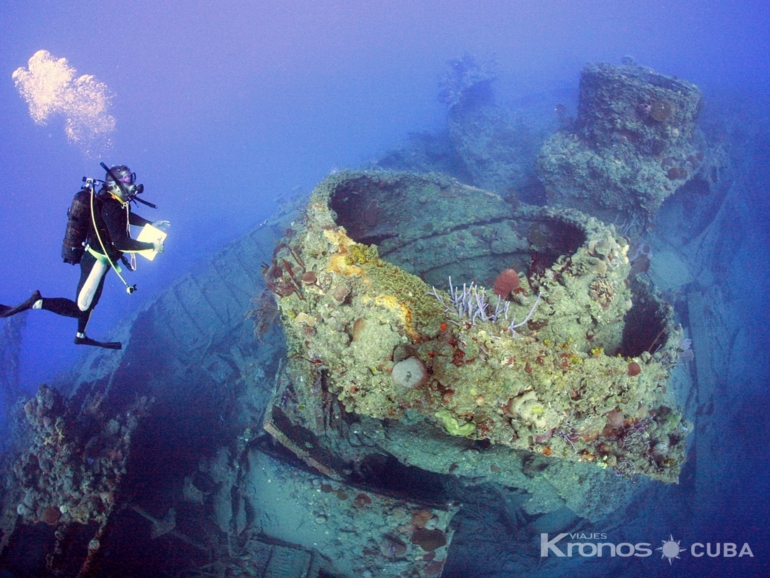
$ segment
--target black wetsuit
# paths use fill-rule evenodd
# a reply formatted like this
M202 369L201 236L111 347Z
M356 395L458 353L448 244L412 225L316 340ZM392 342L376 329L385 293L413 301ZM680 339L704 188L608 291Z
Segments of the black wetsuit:
M131 225L138 226L143 226L152 222L130 211L125 209L125 205L110 194L103 190L98 193L96 200L96 223L99 228L99 234L110 258L114 262L118 261L124 252L135 252L154 248L152 243L138 241L129 237L126 220L128 216ZM103 254L102 248L93 226L90 227L88 238L88 244L99 253Z
M80 260L81 272L75 301L64 298L43 298L42 308L57 314L78 319L78 333L84 335L91 313L100 299L106 273L112 267L104 257L103 245L110 260L117 266L124 252L135 252L154 248L152 243L138 241L130 237L127 221L136 226L142 226L152 222L138 215L132 213L129 208L103 189L94 198L94 209L99 235L91 224L88 235L88 245L90 249L85 252Z

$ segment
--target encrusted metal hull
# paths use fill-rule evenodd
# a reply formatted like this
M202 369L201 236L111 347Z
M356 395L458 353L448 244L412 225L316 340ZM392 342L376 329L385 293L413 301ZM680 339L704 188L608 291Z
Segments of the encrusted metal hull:
M596 219L570 209L512 206L496 195L435 175L371 172L347 172L331 176L316 188L305 213L277 248L266 274L268 286L276 295L287 337L290 395L282 397L281 410L290 422L324 438L330 430L371 418L387 426L394 420L432 424L422 432L440 440L450 436L510 448L512 461L525 454L587 464L627 476L640 474L667 482L676 482L683 462L687 427L665 386L672 366L676 364L681 333L674 325L671 308L630 275L627 240ZM490 288L505 269L518 272L518 285L499 298ZM435 470L432 464L410 463Z

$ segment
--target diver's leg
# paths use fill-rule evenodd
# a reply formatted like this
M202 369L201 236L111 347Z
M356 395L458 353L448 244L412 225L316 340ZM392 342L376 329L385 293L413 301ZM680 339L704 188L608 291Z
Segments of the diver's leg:
M100 299L106 274L109 269L110 265L94 258L90 253L85 253L81 262L81 278L78 286L77 299L77 307L79 311L78 320L78 329L74 343L78 345L88 345L112 349L121 349L123 345L119 342L101 342L88 338L85 333L92 312Z
M79 318L82 314L75 302L70 299L64 298L42 298L41 303L39 308L62 316L74 318ZM33 306L33 308L38 308L37 306Z
M66 298L44 298L37 292L26 301L18 306L11 308L0 305L0 308L5 308L6 312L0 309L0 317L7 316L9 317L15 314L28 309L40 309L52 312L58 315L74 318L80 318L83 312L80 310L75 302Z
M2 306L6 309L0 312L0 317L10 317L18 313L31 309L41 298L40 292L36 290L29 298L22 303L14 307L10 307Z
M109 349L118 350L122 349L122 342L100 342L92 339L84 335L84 337L76 336L74 343L77 345L87 345Z
M84 312L73 300L62 298L42 298L39 291L35 291L30 298L15 307L11 308L4 306L0 310L0 317L8 317L29 309L43 309L59 315L76 318L80 318ZM89 282L90 276L93 271L96 260L91 254L85 253L81 261L81 276L78 288L78 293L80 293L82 288ZM100 279L96 279L94 287L98 286ZM106 271L102 271L100 276L103 276Z
M77 306L82 313L93 309L98 301L104 281L104 277L109 269L109 264L95 259L90 253L86 253L81 261L81 278L78 286L77 297Z
M78 319L77 336L85 336L86 329L91 316L92 310L88 310L80 313Z
M88 345L117 350L122 349L122 344L119 342L99 342L88 337L85 333L86 328L92 312L92 308L82 313L82 315L78 321L78 330L74 342L77 345Z

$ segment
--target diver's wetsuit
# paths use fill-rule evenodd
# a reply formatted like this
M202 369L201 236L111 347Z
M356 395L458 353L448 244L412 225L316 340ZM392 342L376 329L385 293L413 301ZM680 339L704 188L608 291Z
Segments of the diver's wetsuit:
M57 314L78 319L78 333L84 335L91 313L100 299L105 276L111 265L102 248L102 242L111 261L119 267L118 263L124 252L135 252L154 248L152 243L138 241L130 237L128 224L142 226L152 222L131 212L128 204L124 204L103 188L94 198L96 221L99 232L98 237L92 223L89 229L86 251L81 258L81 274L77 290L76 302L65 298L42 298L42 308Z

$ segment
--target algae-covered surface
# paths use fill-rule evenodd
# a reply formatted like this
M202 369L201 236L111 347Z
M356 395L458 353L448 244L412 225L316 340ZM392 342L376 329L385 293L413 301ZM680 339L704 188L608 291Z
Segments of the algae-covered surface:
M667 482L676 482L683 460L688 426L665 387L671 367L676 363L681 335L671 321L670 308L650 294L635 295L629 278L628 243L612 229L575 211L555 212L523 207L485 217L515 224L518 216L564 222L580 234L573 250L552 259L552 264L521 272L516 287L501 295L469 278L456 278L440 289L380 257L376 245L357 242L337 223L329 201L338 202L336 195L373 185L393 192L393 212L448 199L463 202L477 197L482 207L491 194L446 180L395 173L341 173L319 184L304 214L279 246L265 276L276 295L288 342L289 371L294 381L300 413L312 414L322 389L337 397L348 413L385 420L401 420L406 410L414 410L451 435L537 453L553 459L591 463L624 475L641 474ZM625 337L629 322L654 328L647 341L632 341ZM446 225L437 210L433 235L457 226L458 220ZM390 244L409 244L394 227L387 236ZM361 237L363 213L355 231Z

